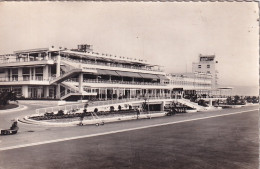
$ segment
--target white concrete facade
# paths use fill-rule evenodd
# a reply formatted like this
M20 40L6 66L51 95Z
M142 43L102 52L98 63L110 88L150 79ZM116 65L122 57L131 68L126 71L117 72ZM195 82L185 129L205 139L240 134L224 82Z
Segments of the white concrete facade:
M57 99L80 95L90 99L94 97L97 99L111 99L144 97L170 97L175 98L183 96L183 90L211 90L211 79L207 76L200 76L195 74L191 77L187 76L166 76L165 72L160 70L160 66L151 64L144 60L112 56L113 55L95 53L91 51L82 52L74 49L72 50L50 47L52 48L45 48L16 51L11 55L2 56L0 60L0 68L4 70L0 74L0 91L16 89L22 97L29 98L52 98Z

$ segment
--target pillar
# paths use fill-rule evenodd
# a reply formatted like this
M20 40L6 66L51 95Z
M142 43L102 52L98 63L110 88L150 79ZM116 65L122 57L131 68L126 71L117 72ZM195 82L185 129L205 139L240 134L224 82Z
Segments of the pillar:
M35 75L36 77L36 71L34 66L33 68L33 80L37 79L36 78Z
M164 111L165 101L163 101L161 105L161 111Z
M56 87L56 98L59 99L60 97L60 85L59 83Z
M10 70L10 81L13 81L12 76L12 69L8 69Z
M23 81L23 77L22 68L18 68L18 81Z
M48 98L49 96L49 86L45 86L44 89L44 98Z
M79 92L82 93L83 91L83 73L80 73L79 76Z
M105 90L105 100L107 100L107 95L108 91L107 93L107 87Z
M209 105L212 106L212 99L209 99Z
M22 87L22 95L26 98L28 98L28 87L29 86L25 85L23 86Z
M56 77L59 77L60 75L60 67L61 57L59 54L57 57L56 63L57 61L56 66Z
M48 80L49 78L49 66L47 65L46 64L43 68L43 80Z
M29 75L29 80L32 80L32 69L31 71L32 67L28 68L30 69L29 72L30 70Z
M49 53L47 51L46 54L45 59L48 60L49 60Z

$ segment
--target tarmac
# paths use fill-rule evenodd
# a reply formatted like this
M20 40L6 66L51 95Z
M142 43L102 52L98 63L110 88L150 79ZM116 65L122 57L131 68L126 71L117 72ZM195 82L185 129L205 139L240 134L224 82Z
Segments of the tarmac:
M0 136L0 169L11 168L23 169L32 168L89 168L93 169L98 168L169 168L221 168L225 169L236 168L258 168L258 152L259 148L258 139L258 121L259 117L258 113L259 105L245 107L204 112L189 113L172 116L165 116L158 118L150 118L112 123L105 123L105 125L99 126L92 125L68 127L61 127L38 125L32 125L19 123L20 130L17 135L7 136ZM35 104L23 104L28 108L23 110L0 114L0 128L10 127L10 120L16 117L23 117L26 115L34 113L35 109L47 105Z
M115 169L119 168L148 169L169 169L173 168L184 169L188 168L197 169L203 168L208 169L227 169L234 168L239 169L258 168L258 151L259 147L258 138L258 106L247 107L218 111L191 113L174 116L113 123L106 124L98 127L94 126L84 126L57 128L50 128L45 130L30 132L22 132L10 137L0 137L2 141L0 144L0 168L24 169L31 168L53 169L56 168L88 168L93 169L104 168Z

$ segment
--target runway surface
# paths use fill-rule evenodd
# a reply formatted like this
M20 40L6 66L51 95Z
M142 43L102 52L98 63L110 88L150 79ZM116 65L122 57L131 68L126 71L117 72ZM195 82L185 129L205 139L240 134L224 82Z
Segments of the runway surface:
M100 127L91 126L56 128L45 128L35 127L35 132L23 131L13 137L1 137L0 148L3 148L0 152L0 168L15 168L19 169L36 168L88 168L92 169L99 168L140 168L144 169L175 168L179 169L194 168L216 169L245 168L245 169L258 168L258 152L259 148L258 137L258 116L257 106L211 112L204 112L168 117L107 124ZM21 148L11 146L27 145ZM100 133L100 135L91 137L91 136ZM8 147L12 147L8 150L3 150ZM48 144L43 142L49 140ZM42 142L42 144L32 144Z

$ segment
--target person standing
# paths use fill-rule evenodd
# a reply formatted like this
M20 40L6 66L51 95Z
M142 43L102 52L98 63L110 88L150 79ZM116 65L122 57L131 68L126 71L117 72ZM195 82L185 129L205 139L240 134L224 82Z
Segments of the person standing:
M140 108L138 107L136 111L137 115L137 119L139 119L140 112Z

